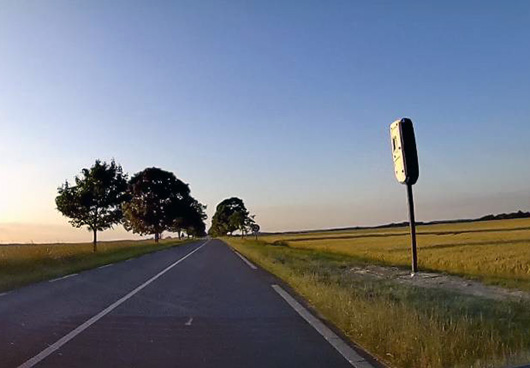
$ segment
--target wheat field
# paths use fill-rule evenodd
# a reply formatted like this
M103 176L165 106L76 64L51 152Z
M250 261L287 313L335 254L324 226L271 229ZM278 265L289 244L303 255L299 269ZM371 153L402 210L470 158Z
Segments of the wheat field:
M417 227L418 257L420 270L444 272L480 280L489 283L503 286L530 290L530 219L514 219L464 223L423 225ZM372 263L407 267L411 264L409 227L373 229L276 235L263 236L262 241L286 244L293 248L318 250L346 255Z

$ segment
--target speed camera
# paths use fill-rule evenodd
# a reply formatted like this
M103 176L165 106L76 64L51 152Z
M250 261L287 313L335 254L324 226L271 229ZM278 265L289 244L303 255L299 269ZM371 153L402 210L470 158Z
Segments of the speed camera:
M415 136L412 121L406 117L401 119L397 120L390 125L390 131L394 169L397 180L401 183L409 185L415 184L419 176L419 167Z
M417 181L419 174L418 156L417 154L416 143L412 121L406 117L393 122L390 126L391 143L395 174L397 179L401 183L406 184L409 210L409 221L411 233L412 269L412 276L418 271L417 259L416 230L413 194L412 187Z

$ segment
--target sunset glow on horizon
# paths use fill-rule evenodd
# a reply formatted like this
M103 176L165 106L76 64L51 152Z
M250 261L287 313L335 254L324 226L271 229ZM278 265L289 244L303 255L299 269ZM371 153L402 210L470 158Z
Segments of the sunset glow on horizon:
M530 3L462 2L452 1L428 5L422 2L399 3L303 2L163 2L154 7L142 2L113 1L69 2L13 2L0 3L0 131L1 143L0 243L92 241L87 229L74 229L55 207L56 188L99 159L109 161L114 158L130 176L147 167L161 167L190 185L192 195L207 206L208 224L218 202L233 195L242 198L264 232L379 225L407 220L405 188L394 179L388 125L405 115L414 121L421 173L415 190L418 221L480 217L487 214L530 210L530 172L527 168L530 155L530 71L528 67L530 30ZM101 232L101 240L138 238L120 227Z

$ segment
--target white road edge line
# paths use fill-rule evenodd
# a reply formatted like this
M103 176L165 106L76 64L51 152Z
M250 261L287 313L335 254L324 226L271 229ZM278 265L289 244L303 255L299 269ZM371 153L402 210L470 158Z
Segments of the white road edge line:
M208 240L203 244L178 260L127 294L79 326L33 357L17 367L20 368L29 368L34 366L53 353L92 325L116 308L130 298L164 274L206 245L210 241Z
M238 255L251 269L256 270L257 268L257 267L242 255L238 252L235 250L234 249L234 253Z
M190 319L184 324L187 326L191 326L191 325L193 321L193 317L188 318Z
M52 283L57 281L66 279L71 277L79 275L76 273L72 274L70 274L62 277L50 280L48 282Z
M273 284L272 287L292 308L336 349L353 367L360 368L367 368L374 366L356 352L345 342L330 329L321 321L313 315L280 286Z
M4 293L0 293L0 297L4 296L10 293L11 292L2 292Z
M105 265L98 267L98 269L108 268L107 267L113 266L113 263Z

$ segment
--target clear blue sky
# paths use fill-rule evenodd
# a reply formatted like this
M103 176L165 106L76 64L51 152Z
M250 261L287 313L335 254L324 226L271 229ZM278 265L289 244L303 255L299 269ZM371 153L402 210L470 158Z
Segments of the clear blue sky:
M530 208L530 2L524 1L385 1L15 1L0 2L0 134L1 140L0 241L29 241L89 239L89 234L79 229L74 232L54 208L56 187L98 159L115 158L130 174L152 165L170 170L190 184L193 196L209 206L210 217L218 201L233 195L243 198L265 231L377 224L407 219L405 188L394 179L387 127L393 120L407 115L414 120L419 150L420 178L415 188L419 220L466 217ZM104 237L122 237L120 232L108 232Z

